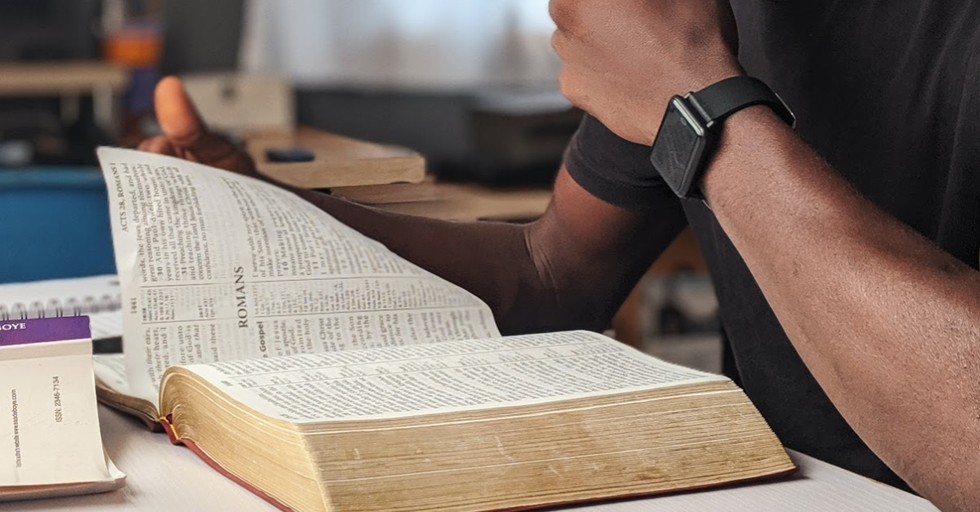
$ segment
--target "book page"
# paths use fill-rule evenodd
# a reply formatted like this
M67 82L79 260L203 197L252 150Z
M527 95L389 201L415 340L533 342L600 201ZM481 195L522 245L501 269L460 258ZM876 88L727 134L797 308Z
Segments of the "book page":
M73 317L42 320L23 320L0 322L0 397L3 401L0 416L0 466L0 487L45 485L78 482L115 481L106 463L100 434L91 357L91 346L87 317Z
M242 360L187 367L238 401L270 417L300 423L388 418L533 404L643 390L699 382L723 380L727 378L663 362L602 335L585 331L572 331L377 349L303 355L271 359Z
M101 339L122 336L121 296L119 282L115 275L100 275L87 277L48 280L0 285L0 321L9 320L86 315L90 318L92 339Z
M488 307L474 295L396 256L382 245L354 231L296 195L265 182L175 158L121 149L99 148L99 157L107 181L116 260L123 288L124 346L128 376L134 396L155 402L158 382L167 367L202 362L426 342L499 335Z
M124 355L122 354L95 354L93 357L93 368L96 379L103 385L117 392L128 395L131 393L127 376Z

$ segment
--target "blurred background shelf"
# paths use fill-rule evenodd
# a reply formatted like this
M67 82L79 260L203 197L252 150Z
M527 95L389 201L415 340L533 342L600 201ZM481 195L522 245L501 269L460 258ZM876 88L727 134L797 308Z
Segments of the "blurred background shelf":
M87 97L91 99L92 111L96 127L115 136L121 120L120 98L130 80L126 69L113 64L99 61L65 61L65 62L0 63L0 97L13 98L31 98L54 97L60 99L60 120L67 126L79 121L82 115L82 100Z

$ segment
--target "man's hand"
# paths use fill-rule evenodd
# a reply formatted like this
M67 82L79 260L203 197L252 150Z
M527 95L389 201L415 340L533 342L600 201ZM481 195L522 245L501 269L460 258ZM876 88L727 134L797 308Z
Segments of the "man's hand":
M550 0L550 12L558 28L551 42L565 65L561 75L561 89L571 102L593 115L621 137L640 144L651 145L671 96L698 90L722 79L742 73L736 57L736 29L728 0L614 0L599 2L588 0Z
M225 137L209 131L177 77L166 77L160 81L155 90L155 108L158 121L164 134L144 141L139 145L138 150L169 155L247 175L253 176L257 174L254 163L250 157Z

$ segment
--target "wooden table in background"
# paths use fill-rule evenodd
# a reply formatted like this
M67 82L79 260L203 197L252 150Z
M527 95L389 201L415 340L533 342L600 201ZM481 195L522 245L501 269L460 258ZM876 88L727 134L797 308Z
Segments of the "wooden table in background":
M97 124L109 133L117 133L120 125L120 115L117 106L117 99L129 83L128 73L125 69L108 63L97 61L67 61L61 62L27 63L0 63L0 97L59 97L62 103L62 119L70 123L77 119L80 114L80 97L92 96L94 116Z
M417 183L425 180L425 160L423 156L407 148L370 142L303 127L294 130L255 132L246 135L246 149L255 162L260 172L292 186L317 189L368 185L384 185L404 183ZM304 152L313 158L308 161L277 161L271 157L276 152Z
M552 194L550 188L534 187L495 188L471 183L444 183L428 178L422 182L415 184L397 184L377 186L340 187L332 189L333 194L351 201L392 212L453 221L468 221L485 220L511 222L522 222L534 220L541 216L549 204Z

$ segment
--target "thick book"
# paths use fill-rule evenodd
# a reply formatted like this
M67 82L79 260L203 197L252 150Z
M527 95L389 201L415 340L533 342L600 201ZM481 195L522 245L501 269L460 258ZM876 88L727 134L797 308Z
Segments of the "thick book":
M104 454L99 428L92 358L89 319L84 316L62 318L0 320L0 390L3 394L4 405L0 422L0 501L113 491L123 485L124 477Z
M795 469L779 442L743 392L728 379L663 362L596 333L578 331L501 337L488 307L472 294L406 261L294 195L269 184L178 159L104 147L98 152L109 190L114 243L123 299L123 355L97 357L96 372L101 401L164 427L174 442L189 446L215 468L282 508L297 510L474 510L519 509L702 488L787 474Z

